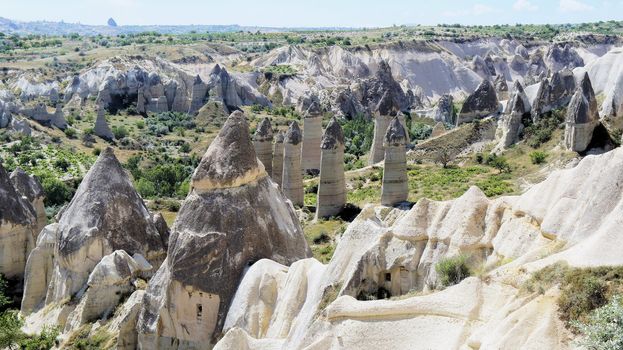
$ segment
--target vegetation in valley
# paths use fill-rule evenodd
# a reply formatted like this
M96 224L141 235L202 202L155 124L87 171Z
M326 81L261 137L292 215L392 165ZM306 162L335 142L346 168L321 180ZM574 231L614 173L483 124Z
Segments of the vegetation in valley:
M623 267L608 267L574 268L564 263L556 263L533 273L531 277L522 287L525 292L543 294L554 286L558 286L560 290L560 295L558 299L559 316L571 330L583 329L572 326L578 322L588 324L595 321L590 318L593 311L606 305L614 300L623 293Z
M472 273L467 263L468 257L463 255L449 257L443 258L434 266L438 276L438 280L442 287L448 287L460 283L464 279L470 276Z

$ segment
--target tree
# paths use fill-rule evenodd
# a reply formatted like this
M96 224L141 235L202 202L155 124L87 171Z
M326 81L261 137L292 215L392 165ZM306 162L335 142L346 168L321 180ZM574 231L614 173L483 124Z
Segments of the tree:
M443 166L443 168L447 168L450 163L456 158L456 151L453 147L446 145L439 147L434 153L434 162L439 164Z

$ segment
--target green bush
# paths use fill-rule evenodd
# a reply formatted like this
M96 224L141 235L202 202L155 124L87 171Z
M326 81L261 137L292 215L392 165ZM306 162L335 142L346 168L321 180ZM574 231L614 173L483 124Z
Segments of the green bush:
M157 192L156 187L153 182L143 178L141 178L136 181L135 185L136 189L140 195L144 198L150 198L156 196Z
M532 164L538 165L546 162L547 155L545 152L541 151L534 151L529 154Z
M593 350L600 350L623 349L623 297L619 295L612 299L609 303L591 312L586 321L573 323L574 329L582 335L577 344L583 348Z
M74 194L74 190L72 188L62 181L53 177L44 177L41 182L45 194L45 198L44 202L46 206L62 205L67 202L70 201Z
M435 269L438 275L439 282L445 287L457 284L472 274L467 264L467 257L463 254L458 256L450 257L441 259L435 266Z
M500 173L509 173L511 172L511 168L509 163L507 159L503 156L499 156L495 154L491 154L487 157L486 162L486 164L492 167L497 169Z
M125 126L113 126L112 130L113 136L114 134L115 139L119 140L124 138L128 136L128 131Z
M71 128L66 128L64 131L65 136L70 139L72 139L76 138L77 133L75 129Z

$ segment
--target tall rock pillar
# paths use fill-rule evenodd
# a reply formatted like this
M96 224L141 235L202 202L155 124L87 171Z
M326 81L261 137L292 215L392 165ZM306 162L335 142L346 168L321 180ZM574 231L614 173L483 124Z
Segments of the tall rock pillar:
M317 199L316 218L321 218L333 216L339 213L346 203L345 174L344 176L344 138L341 126L334 117L328 125L323 136L320 148L321 154L320 175Z
M269 176L272 176L272 147L273 135L272 126L268 118L264 118L260 123L257 128L253 138L253 142L256 154L258 158L262 163L265 169Z
M272 166L272 178L281 188L282 184L283 169L284 153L284 133L279 131L274 138Z
M302 179L301 156L302 133L297 122L293 120L285 136L284 143L284 158L283 163L282 186L283 192L287 198L291 200L294 205L302 206L304 203L304 196Z
M383 160L384 156L383 143L383 139L391 120L391 116L377 114L374 119L374 131L373 142L371 147L369 161L369 165L375 164Z
M407 137L403 126L397 117L392 120L385 135L383 147L385 148L384 169L382 184L381 205L391 206L407 200L408 196L408 182L406 160L406 149Z
M302 163L302 168L305 173L317 174L320 170L320 148L322 133L322 113L317 102L312 102L312 103L306 112L303 123Z

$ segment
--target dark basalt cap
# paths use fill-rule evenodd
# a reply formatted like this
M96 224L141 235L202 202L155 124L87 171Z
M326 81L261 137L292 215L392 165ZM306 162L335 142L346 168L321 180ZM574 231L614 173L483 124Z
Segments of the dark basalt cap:
M326 149L326 150L338 148L340 145L344 145L344 137L342 129L340 125L335 117L333 117L327 126L322 139L321 144L321 149Z
M317 101L313 101L307 110L305 114L305 118L314 118L322 115L322 112L320 106Z
M273 137L273 135L272 126L270 120L268 118L264 118L260 123L258 126L254 135L254 140L257 141L272 141Z
M210 183L210 186L200 186L203 187L225 187L232 186L236 183L236 179L241 178L251 171L258 168L258 164L255 151L249 133L249 127L247 119L241 111L234 111L228 118L218 135L210 145L192 177L193 188L200 182L205 182Z
M406 145L407 139L407 135L405 130L403 126L398 117L394 117L391 122L386 132L384 140L386 145L393 146L402 146Z
M10 179L13 185L17 192L23 196L27 197L30 202L34 201L36 198L40 198L44 196L44 190L41 184L33 177L29 175L24 171L18 167L10 174Z
M289 144L298 145L302 140L302 133L300 128L297 122L293 121L290 125L287 132L285 136L284 142Z

